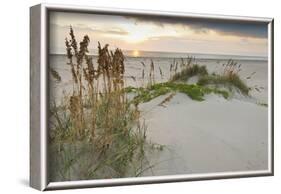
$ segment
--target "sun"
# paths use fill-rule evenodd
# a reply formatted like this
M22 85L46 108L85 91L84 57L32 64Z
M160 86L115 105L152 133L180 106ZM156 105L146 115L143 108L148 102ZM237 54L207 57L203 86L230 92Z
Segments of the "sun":
M139 57L139 53L140 54L138 50L134 50L133 53L134 58L135 57Z

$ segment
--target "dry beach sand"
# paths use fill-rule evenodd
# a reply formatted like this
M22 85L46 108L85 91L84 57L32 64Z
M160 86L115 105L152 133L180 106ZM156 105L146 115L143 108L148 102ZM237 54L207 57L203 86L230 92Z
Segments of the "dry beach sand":
M148 136L152 141L166 146L164 152L154 158L151 164L158 163L153 169L153 174L158 175L168 175L197 173L220 172L242 171L253 170L262 170L267 169L267 148L268 144L267 115L267 107L259 106L250 102L241 101L236 99L226 100L222 97L214 95L209 95L204 102L193 101L184 94L177 93L174 97L165 107L157 106L165 97L163 96L141 106L141 109L145 112L145 116L148 127Z

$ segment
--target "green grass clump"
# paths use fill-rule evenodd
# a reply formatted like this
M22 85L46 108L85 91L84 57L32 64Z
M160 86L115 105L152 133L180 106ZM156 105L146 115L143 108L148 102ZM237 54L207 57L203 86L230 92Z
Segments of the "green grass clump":
M209 74L205 66L201 66L197 64L195 64L193 65L184 67L181 71L176 73L171 77L171 81L186 81L193 76L199 75L201 76Z
M268 104L266 103L261 102L257 102L257 106L258 105L265 107L268 107Z
M228 60L226 64L223 64L223 70L221 74L209 74L205 66L201 66L197 64L192 64L193 62L192 58L190 58L187 63L182 62L181 66L180 64L181 70L178 72L175 71L174 75L171 76L170 81L173 82L184 82L188 81L188 79L194 76L198 76L198 80L197 84L201 86L214 85L217 87L223 86L228 88L231 93L233 88L235 88L239 90L242 94L248 96L251 89L251 88L247 86L245 82L240 78L239 73L242 69L241 68L241 64L238 65L238 63L232 59ZM252 78L250 77L255 74L255 72L246 78L248 79Z
M231 76L225 75L218 75L214 74L216 75L206 75L202 77L200 77L197 84L202 86L209 85L214 85L219 86L217 85L225 86L231 89L231 87L234 87L238 89L241 93L245 95L249 95L250 89L240 78L237 74L232 74Z
M170 82L164 82L166 83L161 83L155 84L147 88L130 88L126 91L137 93L132 102L136 104L138 104L142 102L147 102L159 96L172 92L180 92L185 94L191 98L192 99L198 101L202 101L204 100L204 96L207 94L213 93L221 95L225 98L229 98L229 94L227 91L214 88L210 88L194 84L188 85L189 84Z

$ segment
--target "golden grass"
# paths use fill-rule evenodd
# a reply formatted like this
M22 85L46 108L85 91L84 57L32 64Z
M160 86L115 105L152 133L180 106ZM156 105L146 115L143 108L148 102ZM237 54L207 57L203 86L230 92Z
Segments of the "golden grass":
M146 125L140 125L140 113L137 107L131 105L124 91L124 74L125 70L124 63L125 58L121 49L109 50L109 45L102 46L98 42L98 57L96 65L93 61L93 59L89 54L88 47L91 40L86 34L82 41L78 44L72 28L70 26L70 38L65 39L66 52L72 78L72 91L70 95L64 97L64 102L58 107L54 101L51 105L51 116L50 120L51 124L50 133L52 166L52 171L51 175L52 179L61 180L67 180L95 178L107 178L107 176L115 177L134 176L141 174L145 168L149 169L150 164L146 158L144 150L150 143L146 142ZM55 79L60 81L61 77L58 73L51 69L51 74ZM154 72L154 65L152 61L150 74L151 82L153 82ZM74 159L74 157L81 157L81 159ZM83 165L84 161L88 164Z

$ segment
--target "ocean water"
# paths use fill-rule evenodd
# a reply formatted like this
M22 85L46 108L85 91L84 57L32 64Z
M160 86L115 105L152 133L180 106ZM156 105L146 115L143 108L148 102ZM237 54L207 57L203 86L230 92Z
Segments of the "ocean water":
M186 61L189 56L195 57L195 63L206 66L209 73L216 72L214 73L219 73L223 71L223 64L226 64L229 59L232 59L238 62L241 66L242 70L239 74L242 79L251 87L263 87L260 91L253 90L251 94L258 101L267 102L268 98L268 62L266 57L241 56L227 55L200 54L192 53L188 54L182 53L148 52L143 51L137 53L139 56L134 56L134 51L124 51L125 57L125 85L139 87L144 85L148 82L151 61L153 61L155 68L154 76L157 83L169 80L171 76L170 65L175 61L180 64L182 60ZM57 71L62 78L62 82L58 83L51 79L50 80L50 88L51 98L58 99L60 98L62 93L71 91L72 87L72 77L69 64L67 66L67 59L66 55L58 54L51 54L49 58L49 65ZM97 64L97 56L93 54L93 61L96 66ZM251 79L248 80L245 78L252 74L253 72L254 74ZM145 73L144 79L142 79L142 74L143 70ZM162 77L160 74L160 68L162 72Z

